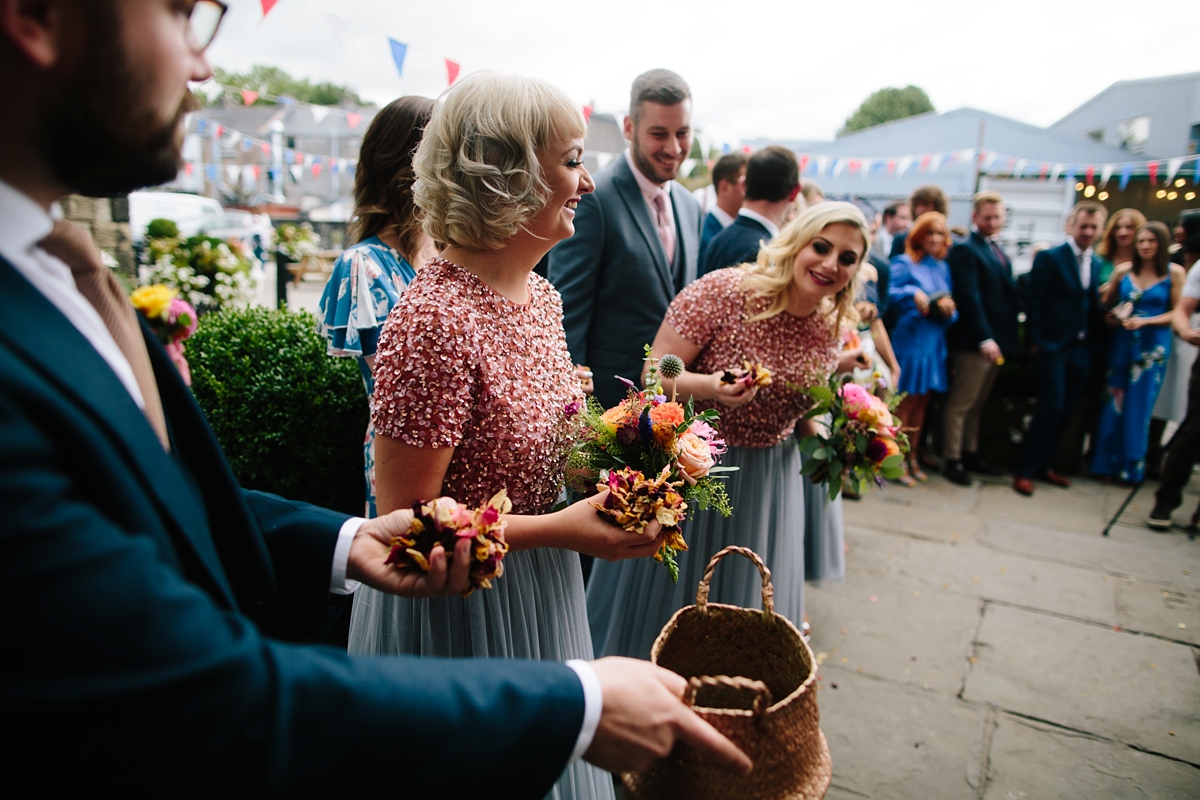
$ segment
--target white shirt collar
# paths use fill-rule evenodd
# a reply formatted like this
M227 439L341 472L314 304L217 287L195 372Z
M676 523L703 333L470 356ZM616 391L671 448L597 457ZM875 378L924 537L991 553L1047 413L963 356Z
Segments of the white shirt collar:
M745 216L762 224L769 232L773 239L779 232L779 228L773 221L762 215L752 210L743 207L739 211L739 216Z
M27 254L40 241L50 234L54 224L51 216L34 201L5 182L0 179L0 207L4 213L0 215L0 254L5 255L11 262L14 254Z
M714 204L710 211L723 227L728 227L734 221L734 217L728 214L718 206Z
M1086 255L1091 256L1093 248L1091 246L1085 250L1081 249L1072 236L1069 236L1067 241L1074 254L1077 259L1082 255Z

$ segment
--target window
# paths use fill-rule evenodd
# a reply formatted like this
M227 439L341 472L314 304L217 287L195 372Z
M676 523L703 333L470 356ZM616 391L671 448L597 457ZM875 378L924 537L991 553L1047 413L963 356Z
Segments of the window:
M1119 122L1117 128L1119 143L1121 147L1135 153L1144 152L1150 134L1151 120L1150 116L1144 115Z

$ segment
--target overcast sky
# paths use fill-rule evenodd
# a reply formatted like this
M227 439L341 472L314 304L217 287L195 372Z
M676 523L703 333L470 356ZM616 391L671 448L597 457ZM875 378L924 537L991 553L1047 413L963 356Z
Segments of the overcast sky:
M407 93L435 96L446 88L445 57L460 62L464 75L482 68L532 76L555 82L578 100L603 112L624 113L631 79L646 69L665 66L682 74L693 89L695 125L714 143L757 137L829 140L850 113L876 88L914 84L926 90L939 112L968 105L1037 125L1049 125L1114 81L1200 71L1200 3L1195 0L1084 0L1008 0L998 3L931 1L926 2L737 0L723 3L710 0L612 0L602 3L574 3L561 0L280 0L263 20L259 0L235 0L209 56L216 66L240 71L258 63L279 66L298 77L347 84L368 99L382 104ZM388 36L409 45L403 78L398 75L390 57Z

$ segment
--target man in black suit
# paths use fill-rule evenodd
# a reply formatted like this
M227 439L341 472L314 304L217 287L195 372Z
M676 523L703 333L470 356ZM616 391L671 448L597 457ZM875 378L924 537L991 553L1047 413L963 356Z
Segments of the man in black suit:
M720 269L755 260L761 244L778 234L780 226L800 191L799 165L794 153L786 148L774 145L763 148L752 155L747 163L745 179L745 199L736 219L730 226L715 236L701 253L700 275Z
M616 405L627 393L617 376L636 381L642 373L645 345L651 343L674 296L696 278L701 221L699 203L675 180L692 147L692 103L689 86L680 75L662 68L642 73L634 82L623 132L631 146L607 168L595 176L596 190L582 197L575 214L575 235L559 243L549 254L548 277L562 295L566 341L575 364L587 364L594 374L595 396L606 408Z
M749 762L679 702L685 681L644 663L618 660L568 664L487 660L450 661L361 657L295 642L324 613L329 592L352 592L357 581L409 597L456 593L466 585L470 540L460 542L449 570L445 552L435 548L428 575L394 570L383 563L393 536L407 528L411 511L365 521L238 486L207 422L168 356L133 309L84 229L52 218L54 201L73 191L105 196L165 181L178 173L184 119L197 105L186 85L213 76L205 55L225 8L212 0L0 0L0 71L9 114L0 130L0 520L0 604L7 656L0 667L0 713L14 733L0 760L11 780L51 795L114 791L135 795L357 795L369 790L415 797L542 797L571 759L580 755L608 769L636 768L670 752L676 738L695 740L745 770Z
M748 156L743 152L738 151L724 154L714 165L711 174L712 185L716 201L703 220L700 243L702 252L710 240L734 222L745 197L745 183L744 178Z
M1014 478L1013 489L1024 496L1033 494L1032 478L1037 477L1064 488L1070 486L1070 481L1052 470L1050 466L1064 421L1078 401L1090 368L1088 332L1099 313L1099 267L1091 250L1107 218L1106 208L1095 201L1084 201L1073 206L1067 224L1068 239L1063 245L1037 253L1029 277L1026 305L1026 338L1034 355L1039 387L1036 408L1026 438L1023 456Z
M968 471L997 476L1000 472L984 462L978 454L980 415L999 371L1001 358L1012 355L1018 348L1018 295L1009 260L999 245L997 237L1005 222L1004 199L996 192L984 191L974 197L971 235L951 248L948 258L959 319L947 332L952 379L944 409L943 430L944 471L947 478L962 485L971 485Z

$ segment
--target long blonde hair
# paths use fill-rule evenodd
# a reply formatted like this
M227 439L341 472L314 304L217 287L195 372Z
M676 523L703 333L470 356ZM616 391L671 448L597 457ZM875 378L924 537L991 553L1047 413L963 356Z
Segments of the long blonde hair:
M843 317L854 315L853 305L859 269L869 248L870 233L867 221L861 211L851 203L830 201L816 204L801 213L760 249L756 262L742 265L744 272L741 287L749 292L748 311L762 298L768 301L766 308L749 316L747 323L773 318L786 310L793 287L796 256L830 225L840 223L855 227L863 240L863 248L855 267L855 277L831 299L827 298L818 312L832 317L833 330L837 331Z

